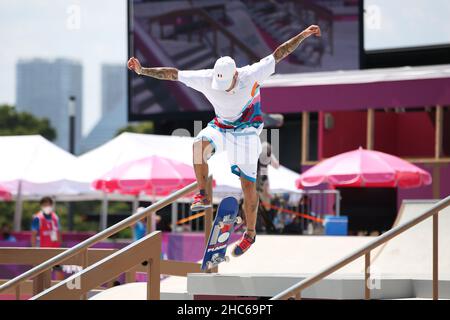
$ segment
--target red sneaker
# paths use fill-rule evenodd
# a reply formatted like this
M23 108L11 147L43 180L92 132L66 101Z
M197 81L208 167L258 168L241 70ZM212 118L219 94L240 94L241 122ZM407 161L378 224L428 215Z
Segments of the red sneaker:
M243 236L238 244L236 245L231 254L235 257L239 257L240 256L248 250L255 241L256 236L252 238L252 237L247 234L247 231Z
M211 207L211 204L207 198L203 195L199 193L197 193L194 197L193 203L191 205L191 211L193 212L202 211L207 209Z

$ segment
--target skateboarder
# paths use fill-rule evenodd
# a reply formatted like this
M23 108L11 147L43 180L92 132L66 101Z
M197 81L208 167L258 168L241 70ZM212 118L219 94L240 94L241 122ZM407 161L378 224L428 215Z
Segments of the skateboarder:
M213 106L216 116L197 136L194 143L194 168L199 187L199 193L195 196L191 207L191 211L199 211L211 207L205 188L208 175L208 167L207 160L215 153L226 151L231 165L231 171L240 177L244 200L244 208L246 225L247 229L238 245L233 249L233 255L238 256L246 252L255 241L256 234L255 229L258 201L256 188L257 165L261 147L259 135L263 127L263 122L260 103L260 84L275 72L275 65L295 50L303 40L312 35L321 36L320 27L312 25L281 45L270 55L251 65L237 68L234 60L228 56L219 58L216 62L213 69L190 71L180 71L175 68L165 67L143 68L138 60L133 57L128 60L128 68L139 74L163 80L179 81L192 88L204 94Z

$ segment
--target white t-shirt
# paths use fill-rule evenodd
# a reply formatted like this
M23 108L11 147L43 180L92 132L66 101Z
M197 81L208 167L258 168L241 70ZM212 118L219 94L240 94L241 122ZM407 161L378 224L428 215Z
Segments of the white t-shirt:
M229 92L212 89L213 69L207 69L191 71L178 71L178 80L188 86L204 94L212 105L218 118L229 122L233 122L239 119L246 108L250 105L252 101L259 98L259 90L254 90L275 71L275 60L272 54L257 62L237 69L238 73L238 78L235 88Z

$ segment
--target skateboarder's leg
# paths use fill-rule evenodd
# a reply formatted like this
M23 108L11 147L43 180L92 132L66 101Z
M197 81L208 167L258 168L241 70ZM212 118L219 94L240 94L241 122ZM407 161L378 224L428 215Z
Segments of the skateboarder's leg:
M240 256L244 253L255 243L256 231L255 229L257 216L258 199L256 189L256 182L251 180L241 175L241 184L243 192L244 198L243 206L245 217L247 230L243 235L241 239L237 244L232 251L232 255L236 257Z
M228 135L227 138L231 143L227 145L227 152L231 167L231 171L240 177L242 192L243 190L243 208L245 216L247 231L247 235L254 239L256 232L255 228L257 219L258 197L256 189L256 184L258 160L261 149L261 143L258 135L258 131L254 128L248 128L248 129Z
M204 191L206 186L206 182L208 175L209 170L207 161L212 154L212 146L210 142L206 140L198 140L193 145L193 165L196 177L198 183L199 189Z
M208 176L208 166L207 161L213 154L223 152L223 133L209 125L202 130L201 130L195 139L193 147L193 165L200 192L194 196L194 200L191 206L191 212L201 211L211 207L212 205L206 190L206 183Z
M204 190L206 186L206 182L208 175L208 166L207 162L210 157L214 154L219 153L223 151L223 133L209 125L201 130L196 137L194 141L193 148L193 165L199 187L200 190Z
M240 256L246 252L255 242L258 199L256 188L257 165L259 155L261 151L259 137L254 129L250 129L245 132L236 133L231 140L233 148L227 149L228 156L231 166L231 171L240 177L241 185L243 192L243 208L245 216L247 230L232 251L232 256Z
M245 178L246 177L241 177L241 184L243 192L244 199L243 206L244 211L247 230L247 234L253 238L256 234L256 229L255 231L257 216L258 200L258 196L256 190L256 183Z
M206 191L206 184L209 170L207 161L212 154L212 144L207 140L201 139L194 142L193 149L193 165L196 177L198 184L199 192L194 196L194 200L191 206L191 211L195 212L204 210L211 207L211 203L209 199L209 196Z

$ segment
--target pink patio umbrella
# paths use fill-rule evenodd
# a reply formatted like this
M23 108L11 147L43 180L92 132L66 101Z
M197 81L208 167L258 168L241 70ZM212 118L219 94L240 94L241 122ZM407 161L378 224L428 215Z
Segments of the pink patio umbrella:
M94 181L91 185L96 189L109 193L116 192L124 194L137 195L144 193L151 195L162 196L166 195L195 181L196 179L193 168L186 164L167 158L156 156L151 156L145 158L121 164L105 174L100 178Z
M360 147L359 149L338 155L325 160L304 172L296 182L296 186L299 188L316 186L323 183L327 183L333 186L362 187L387 187L414 188L431 184L432 179L429 173L416 166L409 162L392 155L377 151L367 150Z
M10 201L12 200L12 196L10 192L1 186L0 187L0 199L4 201Z

